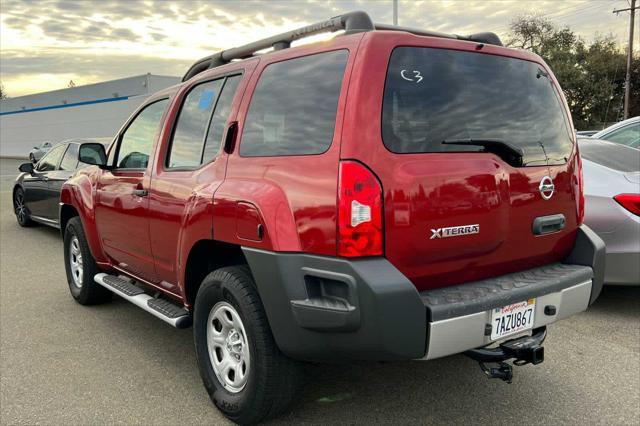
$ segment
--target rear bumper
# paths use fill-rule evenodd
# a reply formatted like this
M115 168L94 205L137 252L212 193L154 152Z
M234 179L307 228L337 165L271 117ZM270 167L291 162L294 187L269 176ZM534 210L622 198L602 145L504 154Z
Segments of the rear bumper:
M295 359L314 361L338 361L346 359L390 360L436 358L484 346L490 343L485 329L490 322L491 309L537 297L534 328L539 328L584 310L595 300L601 291L604 268L604 243L588 228L583 226L579 231L575 247L565 264L556 264L491 279L420 293L406 277L384 258L372 258L355 260L291 253L278 253L248 248L242 248L253 274L276 342L283 353ZM544 310L547 305L555 306L555 314L545 314Z

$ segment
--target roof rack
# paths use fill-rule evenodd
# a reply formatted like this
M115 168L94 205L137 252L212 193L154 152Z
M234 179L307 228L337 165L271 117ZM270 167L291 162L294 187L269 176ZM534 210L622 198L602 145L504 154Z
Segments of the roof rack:
M334 17L326 20L238 47L227 49L201 59L191 66L182 79L183 82L202 72L228 63L235 59L244 59L252 57L258 51L270 48L277 50L289 48L292 42L320 33L345 30L345 34L378 30L391 31L403 31L418 35L454 39L463 40L502 46L500 39L495 33L487 32L463 36L383 24L374 24L368 14L362 11L356 11Z

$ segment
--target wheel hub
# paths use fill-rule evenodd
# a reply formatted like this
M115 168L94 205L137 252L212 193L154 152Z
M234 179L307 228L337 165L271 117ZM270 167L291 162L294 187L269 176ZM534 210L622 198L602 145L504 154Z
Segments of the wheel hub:
M79 242L78 238L74 235L71 240L69 246L69 262L73 283L76 287L81 288L83 281L83 260L81 251L79 246Z
M240 392L245 386L248 380L250 364L250 355L247 335L242 320L234 307L226 302L218 302L211 310L208 318L207 329L207 347L212 368L221 385L228 391L232 393Z

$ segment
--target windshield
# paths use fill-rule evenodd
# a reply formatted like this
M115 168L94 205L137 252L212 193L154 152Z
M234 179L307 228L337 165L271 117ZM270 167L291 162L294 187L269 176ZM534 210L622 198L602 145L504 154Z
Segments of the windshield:
M486 54L440 49L413 47L400 47L393 50L388 70L384 94L382 122L382 134L385 146L394 153L465 152L487 150L482 146L447 144L442 142L454 139L494 139L503 141L523 151L522 164L532 166L565 163L573 148L568 123L549 76L539 65L528 61Z

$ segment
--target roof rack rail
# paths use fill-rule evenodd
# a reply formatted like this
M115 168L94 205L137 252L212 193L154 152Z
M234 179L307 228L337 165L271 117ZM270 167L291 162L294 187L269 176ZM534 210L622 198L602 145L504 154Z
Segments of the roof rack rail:
M195 75L208 69L216 67L227 63L234 59L242 59L250 57L257 51L272 47L276 50L279 50L290 47L291 42L313 35L325 32L333 32L344 29L346 33L352 33L375 30L374 25L369 16L366 12L356 11L334 17L328 20L313 24L238 47L228 49L202 59L195 63L187 72L181 81L186 81Z
M379 24L375 23L375 30L398 31L402 31L411 33L417 35L461 40L503 46L503 45L499 37L494 32L485 32L473 34L465 36L454 34L450 34L432 31L411 28L384 24Z
M455 39L502 46L500 39L495 33L487 32L463 36L383 24L374 24L368 14L362 11L356 11L334 17L330 19L244 45L224 50L201 59L191 66L182 79L183 82L204 71L226 64L235 59L245 59L251 57L258 51L270 48L277 50L289 48L292 42L301 39L320 33L344 30L346 34L378 30L393 31L403 31L418 35L444 38Z

